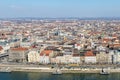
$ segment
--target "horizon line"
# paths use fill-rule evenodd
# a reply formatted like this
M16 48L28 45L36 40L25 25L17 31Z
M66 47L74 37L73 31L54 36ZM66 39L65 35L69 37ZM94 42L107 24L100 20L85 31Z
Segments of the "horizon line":
M84 20L120 20L120 17L14 17L8 18L10 17L6 18L8 17L4 18L0 18L0 20L4 20L8 19L6 20L15 19L71 19Z

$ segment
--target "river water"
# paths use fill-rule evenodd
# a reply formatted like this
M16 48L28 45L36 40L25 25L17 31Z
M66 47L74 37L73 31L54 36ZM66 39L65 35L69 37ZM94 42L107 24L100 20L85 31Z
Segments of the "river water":
M75 74L67 74L57 75L53 75L50 73L40 73L26 72L13 72L11 73L0 73L0 80L120 80L120 73L112 73L109 75L107 75L93 74L88 73L90 74L77 74L79 73Z

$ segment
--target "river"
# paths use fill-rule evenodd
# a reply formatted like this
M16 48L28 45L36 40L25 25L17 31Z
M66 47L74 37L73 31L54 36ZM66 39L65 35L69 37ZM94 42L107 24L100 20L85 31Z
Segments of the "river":
M120 73L112 73L109 75L107 75L93 74L88 73L90 74L77 74L79 73L75 74L67 74L57 75L53 75L50 73L39 73L25 72L13 72L11 73L0 73L0 80L120 80Z

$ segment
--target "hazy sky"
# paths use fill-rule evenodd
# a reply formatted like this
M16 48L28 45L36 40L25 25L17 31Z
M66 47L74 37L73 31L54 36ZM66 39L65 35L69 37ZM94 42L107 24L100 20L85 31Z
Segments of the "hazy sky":
M5 17L120 17L120 0L0 0L0 18Z

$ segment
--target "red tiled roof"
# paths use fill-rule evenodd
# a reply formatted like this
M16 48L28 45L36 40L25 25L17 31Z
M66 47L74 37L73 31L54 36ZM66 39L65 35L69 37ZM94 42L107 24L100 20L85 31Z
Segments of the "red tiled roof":
M11 48L11 50L18 51L24 51L28 50L28 48L20 47L18 48Z
M87 51L85 54L85 56L95 56L92 51Z
M108 38L104 38L103 41L103 42L107 42L106 43L112 40Z
M74 57L76 57L80 56L80 54L73 54Z
M80 44L77 44L77 46L80 46Z
M52 50L43 50L40 54L40 56L47 55L45 56L49 56L50 53L52 53Z

